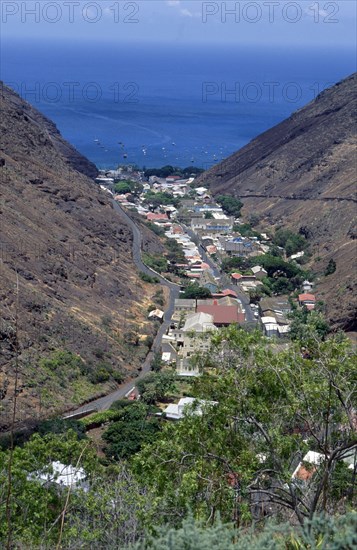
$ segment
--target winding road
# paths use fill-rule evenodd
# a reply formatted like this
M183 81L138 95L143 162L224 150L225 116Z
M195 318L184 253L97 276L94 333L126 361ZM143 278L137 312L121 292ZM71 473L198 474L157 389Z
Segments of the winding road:
M118 212L132 230L133 236L132 253L134 262L139 271L158 278L161 284L169 288L170 292L170 297L168 307L165 312L164 319L154 339L152 350L148 354L143 364L139 376L126 382L122 385L118 389L107 395L92 401L65 415L67 417L74 415L79 415L89 411L96 410L98 411L107 410L113 402L124 397L135 385L138 380L150 372L152 360L156 351L160 349L162 337L166 332L169 327L174 310L175 299L179 297L180 286L169 281L153 270L147 267L142 261L141 256L142 236L140 231L136 224L120 205L113 200L112 202L114 210Z
M170 292L170 297L168 306L165 312L164 319L154 339L152 349L148 354L143 364L139 376L124 383L118 389L107 395L92 401L65 415L70 418L73 415L80 415L90 411L96 410L98 411L107 410L113 402L124 397L135 385L138 379L142 378L150 371L152 360L156 351L160 349L162 338L168 329L174 312L175 299L179 297L180 291L180 286L169 281L143 263L141 258L142 238L140 230L132 219L127 213L116 201L112 200L113 209L118 212L132 230L133 238L132 250L133 260L138 270L147 274L158 278L161 284L169 288ZM256 321L249 304L249 297L236 286L233 286L228 276L222 273L214 262L207 254L202 245L199 245L201 255L203 259L211 268L215 277L220 279L222 286L229 288L235 291L241 301L246 313L246 321L249 323L255 323ZM193 240L197 241L197 237L188 226L184 226L186 232Z

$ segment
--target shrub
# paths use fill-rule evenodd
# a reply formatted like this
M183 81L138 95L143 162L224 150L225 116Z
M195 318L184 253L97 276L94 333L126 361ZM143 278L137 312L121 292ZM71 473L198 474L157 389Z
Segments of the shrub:
M134 402L130 400L126 399L120 399L113 402L110 407L109 410L115 410L113 411L122 410L127 407L133 405Z
M273 243L284 248L288 256L289 256L305 249L307 245L307 241L304 235L300 234L296 234L292 231L288 229L278 229L275 234L273 239Z
M110 379L110 374L104 369L95 369L89 376L89 380L94 384L104 383Z
M168 266L168 262L167 261L164 257L156 255L144 254L143 255L143 261L147 266L160 273L163 272L167 271Z
M336 263L334 259L330 259L328 264L324 272L324 275L327 276L334 273L336 270Z
M165 235L165 230L157 225L151 222L147 222L146 224L149 229L154 232L157 236L162 237Z
M234 197L227 195L219 195L217 198L217 202L220 204L222 208L225 213L236 218L240 217L241 211L242 206L243 208L243 203L238 199Z
M183 298L190 299L199 299L210 298L212 295L209 289L202 287L197 283L190 283L186 288L183 294L182 295Z
M157 418L148 416L149 411L149 407L141 403L135 403L130 407L126 407L118 411L109 411L120 413L120 419L110 425L103 435L103 439L109 444L105 451L107 457L117 459L124 458L128 458L140 450L142 445L153 441L160 428L159 421Z
M146 273L141 271L139 274L139 276L143 281L148 283L155 284L160 282L158 277L152 276Z
M114 410L110 409L105 411L101 411L84 418L79 421L81 423L85 431L99 427L104 424L111 421L116 421L122 417L122 410Z

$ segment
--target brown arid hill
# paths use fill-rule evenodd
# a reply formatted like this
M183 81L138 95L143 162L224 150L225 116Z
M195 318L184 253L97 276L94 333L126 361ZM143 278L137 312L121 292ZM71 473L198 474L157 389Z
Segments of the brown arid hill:
M259 229L286 227L308 234L312 256L310 265L319 276L316 294L327 305L327 315L334 328L341 328L347 331L357 330L356 319L356 261L357 257L356 242L357 232L355 223L357 210L356 191L356 117L357 75L355 74L323 92L313 101L276 126L262 134L236 153L203 174L199 179L199 184L208 186L214 194L230 194L240 198L244 204L243 215L247 220L252 213L259 217ZM323 273L331 257L336 261L337 269L332 275L324 278Z
M96 168L67 143L62 138L54 125L3 84L1 88L0 152L1 210L0 306L1 310L0 341L1 346L0 373L0 423L3 427L8 423L13 395L15 375L15 360L18 355L18 419L25 419L57 410L65 410L116 387L116 380L137 370L148 350L142 335L153 333L153 329L147 320L147 307L158 287L142 283L131 258L132 234L125 222L113 209L107 195L87 176L96 176ZM16 316L18 320L18 336L16 340Z

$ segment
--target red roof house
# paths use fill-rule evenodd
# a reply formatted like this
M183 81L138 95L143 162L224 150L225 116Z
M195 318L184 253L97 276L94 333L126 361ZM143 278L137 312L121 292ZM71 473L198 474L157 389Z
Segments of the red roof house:
M315 307L316 301L316 297L312 294L307 293L303 293L298 296L298 300L300 305L304 306L309 310L313 310Z
M226 326L235 323L243 323L245 320L245 316L243 312L239 311L238 306L220 305L218 304L217 300L214 300L212 305L197 305L197 313L201 312L209 314L213 316L213 323L217 326Z

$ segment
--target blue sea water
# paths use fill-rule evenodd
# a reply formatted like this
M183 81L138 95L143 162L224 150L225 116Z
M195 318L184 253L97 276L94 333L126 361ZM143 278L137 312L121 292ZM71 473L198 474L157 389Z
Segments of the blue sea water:
M168 164L184 167L192 165L208 168L246 144L256 136L279 122L311 100L326 87L356 71L354 52L336 48L312 50L303 47L284 51L272 48L260 49L252 47L179 45L173 46L96 43L47 41L35 43L8 42L2 45L1 60L1 79L8 83L28 101L54 121L64 137L99 167L112 167L122 164L134 163L140 166L153 167Z

